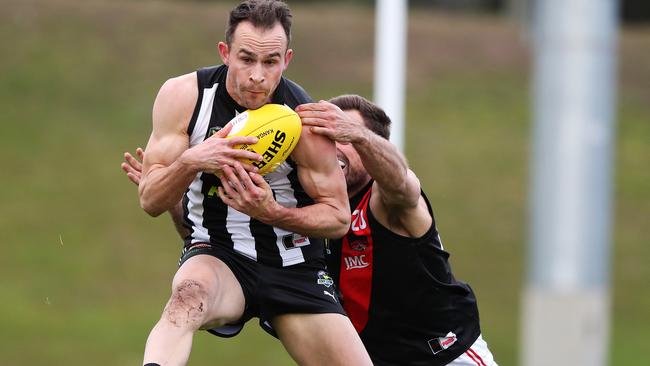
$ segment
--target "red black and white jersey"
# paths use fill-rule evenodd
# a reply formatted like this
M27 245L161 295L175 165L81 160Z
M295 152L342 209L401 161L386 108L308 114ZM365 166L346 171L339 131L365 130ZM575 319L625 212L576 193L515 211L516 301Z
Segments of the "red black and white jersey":
M363 191L350 200L353 215L350 229L342 240L331 241L327 252L328 266L337 284L344 307L368 351L375 365L445 365L465 352L480 335L478 310L475 297L470 286L454 278L448 261L449 255L443 248L434 221L428 231L420 238L408 238L391 232L377 221L369 208L372 182ZM433 218L433 213L426 196L422 194Z
M191 234L185 238L185 247L197 243L208 243L226 246L238 253L261 263L277 267L294 265L310 259L323 257L323 239L306 237L262 223L229 207L221 201L218 195L218 188L221 184L220 179L211 173L202 172L197 174L183 197L184 217L184 225L191 230ZM201 142L219 130L245 108L237 104L228 93L226 89L227 66L221 65L201 69L197 71L199 93L196 105L187 131L190 137L190 147ZM286 207L302 207L315 203L305 192L298 179L298 167L291 159L287 159L281 166L264 177L271 187L277 202ZM312 101L302 88L288 79L282 78L272 98L272 103L283 104L292 107Z

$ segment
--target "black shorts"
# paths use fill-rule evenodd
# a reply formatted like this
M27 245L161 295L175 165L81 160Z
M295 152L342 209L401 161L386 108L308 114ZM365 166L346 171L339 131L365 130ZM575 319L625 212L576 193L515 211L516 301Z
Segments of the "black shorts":
M337 313L346 315L337 296L337 292L334 283L327 270L324 259L316 259L286 267L273 267L259 263L226 247L212 245L201 243L188 246L183 252L179 263L179 267L188 259L197 255L210 255L219 259L229 267L242 287L245 299L245 308L243 316L237 322L221 327L207 330L212 334L223 337L233 337L239 333L247 321L254 317L259 318L260 326L271 335L277 337L270 324L270 320L279 315L297 313Z

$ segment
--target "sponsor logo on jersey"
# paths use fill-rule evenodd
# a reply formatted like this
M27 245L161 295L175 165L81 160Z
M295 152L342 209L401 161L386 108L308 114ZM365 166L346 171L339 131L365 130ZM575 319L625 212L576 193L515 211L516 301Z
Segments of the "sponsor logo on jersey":
M351 249L357 251L364 251L368 245L368 241L367 237L355 237L349 236L348 239L348 244L350 248Z
M224 127L218 126L214 127L211 127L208 131L208 137L212 136L213 135L222 129Z
M365 260L366 256L367 255L363 254L361 255L357 255L349 257L345 257L343 258L345 262L346 266L346 270L348 270L368 267L369 263Z
M328 288L332 286L334 282L327 272L323 271L319 271L318 274L318 278L317 282L319 285L323 285Z
M213 197L217 195L218 195L218 186L214 185L209 189L207 196L208 194L208 197Z
M282 242L286 250L293 249L299 247L306 246L310 244L310 242L308 238L302 235L294 233L295 234L292 234L286 235L282 237Z
M432 339L428 341L430 348L434 355L447 349L457 341L457 336L453 332L449 332L445 337L440 337Z

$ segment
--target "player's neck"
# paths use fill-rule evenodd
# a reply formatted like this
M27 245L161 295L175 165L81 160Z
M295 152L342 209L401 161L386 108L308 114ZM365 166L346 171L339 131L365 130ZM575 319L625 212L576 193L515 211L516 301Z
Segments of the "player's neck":
M362 192L364 192L369 188L368 186L372 179L371 179L369 175L366 180L359 182L358 183L348 187L348 195L349 199L351 199L357 195Z

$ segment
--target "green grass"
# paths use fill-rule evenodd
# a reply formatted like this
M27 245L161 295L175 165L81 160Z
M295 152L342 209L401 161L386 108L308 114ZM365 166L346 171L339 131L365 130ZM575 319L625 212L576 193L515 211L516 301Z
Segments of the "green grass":
M3 253L0 259L0 352L3 365L120 365L140 363L147 334L155 322L167 297L181 246L167 217L152 220L138 207L135 188L118 169L123 152L147 143L152 101L164 79L219 62L214 44L222 38L225 15L231 4L215 5L208 2L4 0L0 14L0 44L7 45L0 59L0 159L3 168L0 213ZM483 333L501 366L518 364L520 299L525 271L530 124L527 52L515 29L497 18L447 16L418 12L410 22L406 154L434 205L439 228L457 277L469 282L478 294ZM650 87L649 56L637 50L650 47L650 28L625 31L621 49L621 79L616 160L612 285L611 365L649 364L644 347L650 340L646 317L650 305L648 249L650 206ZM287 73L318 99L346 92L372 96L372 11L364 8L320 5L314 8L295 6L294 61ZM253 321L238 338L223 340L201 332L195 338L191 364L292 365L278 341L264 334Z

